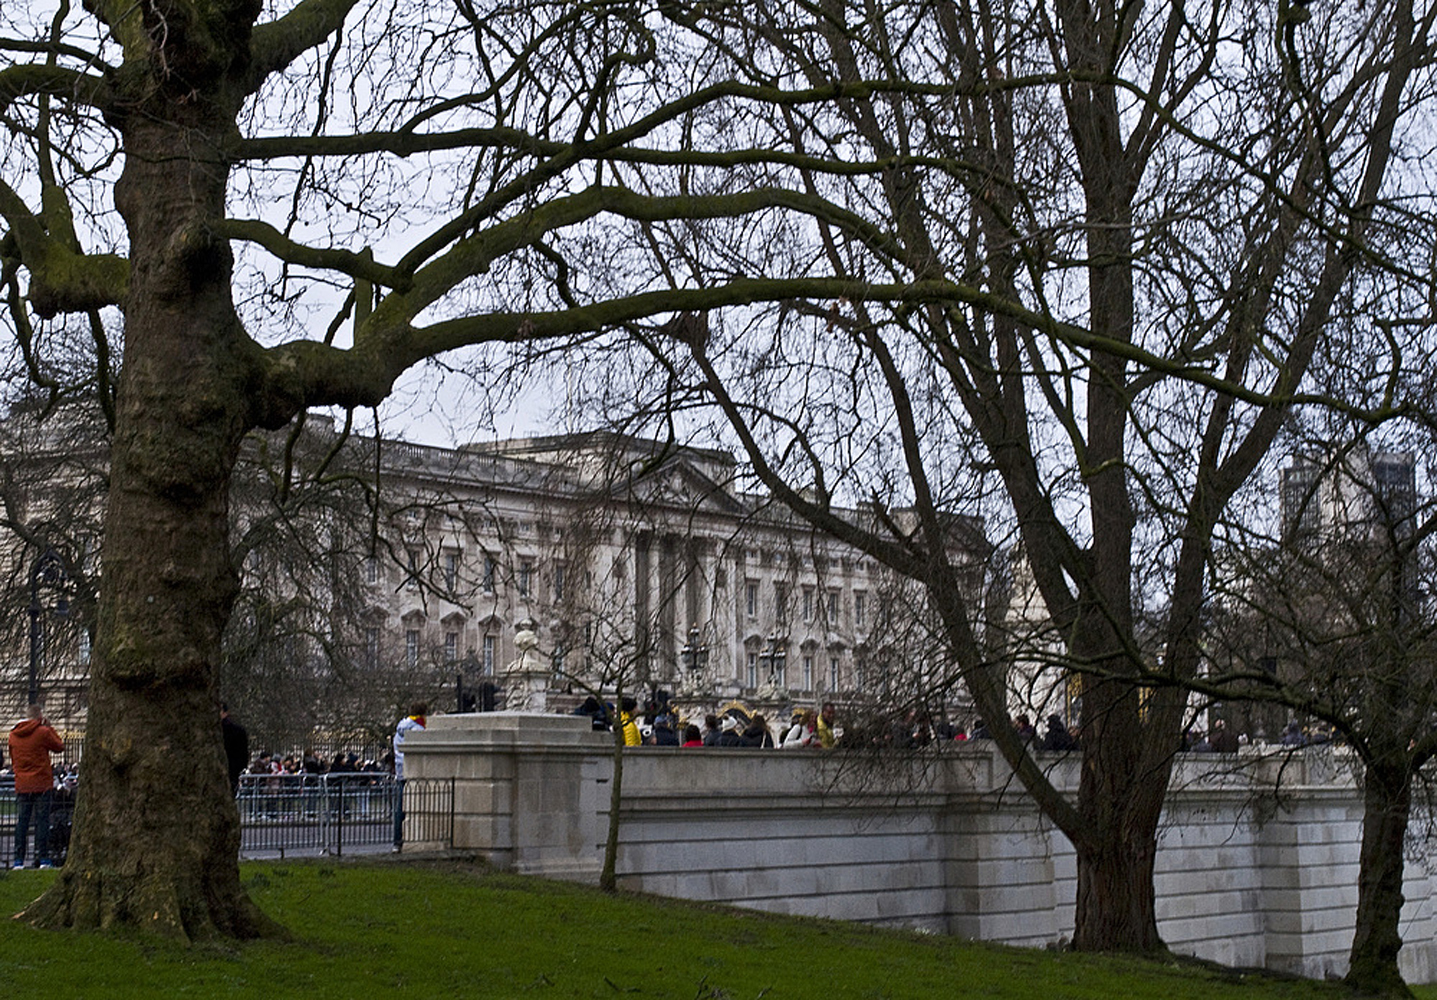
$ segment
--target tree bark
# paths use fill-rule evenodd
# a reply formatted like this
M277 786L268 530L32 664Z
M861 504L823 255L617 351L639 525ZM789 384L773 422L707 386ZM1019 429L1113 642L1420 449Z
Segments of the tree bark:
M1156 848L1156 826L1134 818L1129 825L1115 827L1115 836L1098 839L1079 847L1076 853L1078 878L1073 946L1075 950L1100 952L1161 953L1166 950L1156 925L1153 879Z
M1397 958L1402 945L1399 924L1403 904L1404 846L1411 808L1411 776L1405 761L1369 763L1365 771L1363 837L1361 846L1355 933L1345 983L1361 994L1407 997L1412 995L1399 973Z
M125 126L126 162L115 198L129 229L133 272L126 310L124 363L113 447L98 627L92 669L86 757L70 854L59 880L21 916L38 927L136 927L175 938L250 937L278 929L247 899L238 875L239 817L228 788L218 715L219 642L239 584L228 555L228 488L240 441L253 422L248 344L230 299L232 260L227 244L210 236L208 222L223 215L227 169L218 151L226 123L205 120L199 109L186 118L135 117Z
M1083 696L1082 740L1083 756L1078 805L1082 823L1074 838L1078 877L1073 948L1085 951L1159 952L1166 950L1157 928L1153 876L1157 845L1157 830L1168 783L1171 754L1147 761L1144 751L1155 720L1142 718L1139 687L1113 677L1085 685Z

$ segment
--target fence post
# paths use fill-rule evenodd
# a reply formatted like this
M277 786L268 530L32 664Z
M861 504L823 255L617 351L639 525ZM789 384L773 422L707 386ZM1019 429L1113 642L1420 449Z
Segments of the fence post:
M338 817L336 826L335 853L336 857L342 857L343 849L343 838L347 808L347 804L345 800L345 779L342 775L337 783L339 790Z

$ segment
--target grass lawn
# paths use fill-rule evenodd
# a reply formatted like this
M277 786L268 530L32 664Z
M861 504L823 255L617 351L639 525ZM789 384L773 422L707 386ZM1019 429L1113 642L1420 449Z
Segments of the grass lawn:
M1347 995L1331 985L1225 974L1144 962L976 945L938 937L877 931L837 922L795 919L632 896L607 897L593 889L492 873L460 862L246 863L241 873L258 904L292 930L293 941L184 947L112 935L38 932L10 920L0 924L0 982L13 997L367 998L372 996L510 998L676 998L680 1000L782 1000L1000 998L1039 1000L1138 998L1169 1000L1337 998ZM30 871L0 874L0 907L13 914L55 875ZM1437 990L1424 988L1419 995L1437 1000Z

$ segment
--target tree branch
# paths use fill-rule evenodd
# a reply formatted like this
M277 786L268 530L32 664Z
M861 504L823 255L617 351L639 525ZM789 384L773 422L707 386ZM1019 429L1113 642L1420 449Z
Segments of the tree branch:
M27 96L46 95L63 99L68 103L86 106L105 111L111 109L113 94L106 78L60 67L30 64L16 64L0 70L0 114L5 113L14 101Z
M250 45L251 61L245 84L248 93L255 93L270 75L279 71L342 27L348 13L358 0L305 0L280 19L255 27Z
M66 312L82 312L122 302L128 289L130 263L124 258L114 254L89 255L79 252L70 242L75 236L64 217L69 213L57 189L47 190L47 214L36 216L11 187L0 180L0 215L7 223L14 247L31 276L29 295L32 308L45 319Z
M289 239L268 223L257 220L226 219L213 225L215 231L221 238L244 240L262 247L282 261L310 268L335 271L382 286L393 287L395 283L393 268L374 262L371 254L328 248L311 247Z

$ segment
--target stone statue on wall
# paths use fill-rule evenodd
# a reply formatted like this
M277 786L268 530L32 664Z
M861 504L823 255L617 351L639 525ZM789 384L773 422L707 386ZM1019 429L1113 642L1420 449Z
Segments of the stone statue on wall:
M539 651L539 642L536 623L531 619L525 619L519 623L515 639L517 657L504 671L506 694L506 709L513 711L547 713L547 695L551 680L551 671Z

